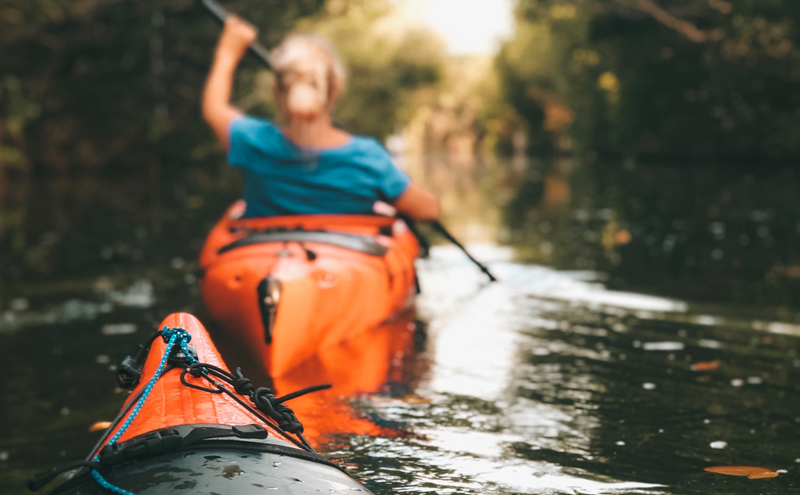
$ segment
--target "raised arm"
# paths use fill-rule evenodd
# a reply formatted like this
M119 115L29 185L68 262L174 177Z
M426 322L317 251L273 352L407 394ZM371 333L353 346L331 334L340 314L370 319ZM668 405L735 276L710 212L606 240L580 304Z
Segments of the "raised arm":
M239 62L246 52L249 46L257 38L257 31L255 27L238 17L231 15L226 21L218 42L211 70L206 82L202 97L202 113L203 117L212 129L221 145L227 149L229 145L229 126L232 120L243 113L230 103L234 74Z

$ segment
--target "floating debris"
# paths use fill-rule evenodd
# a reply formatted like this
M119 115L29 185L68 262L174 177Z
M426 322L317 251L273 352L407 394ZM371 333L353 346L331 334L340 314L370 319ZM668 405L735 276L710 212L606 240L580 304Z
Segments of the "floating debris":
M109 428L111 426L112 422L106 421L98 421L91 425L89 429L90 432L105 430Z
M710 447L714 449L724 449L728 446L727 442L723 441L717 441L710 443Z
M646 390L652 390L656 389L656 384L648 382L649 383L645 383L641 386Z
M691 367L692 371L711 371L715 370L719 367L721 363L719 360L714 360L716 361L700 362L694 363Z
M720 474L735 476L745 476L751 479L757 479L774 478L780 475L779 473L765 468L746 466L717 466L713 467L708 467L704 469L705 471Z

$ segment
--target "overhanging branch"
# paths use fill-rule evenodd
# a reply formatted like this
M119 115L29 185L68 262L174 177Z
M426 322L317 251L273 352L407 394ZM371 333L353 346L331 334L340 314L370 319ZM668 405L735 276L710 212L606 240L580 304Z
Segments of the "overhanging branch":
M661 24L678 32L691 41L695 43L704 43L721 39L725 35L721 29L707 30L700 29L691 23L675 16L660 6L652 0L613 0L617 3L629 8L637 10L647 14Z

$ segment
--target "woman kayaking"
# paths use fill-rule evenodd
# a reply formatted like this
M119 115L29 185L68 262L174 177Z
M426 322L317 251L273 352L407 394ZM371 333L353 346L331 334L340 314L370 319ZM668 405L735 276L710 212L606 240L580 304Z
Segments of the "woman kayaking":
M373 214L377 203L388 203L401 213L420 220L436 220L439 215L439 202L432 194L415 184L392 163L390 155L373 139L352 135L332 125L332 111L344 88L345 70L335 51L324 39L307 35L290 35L271 53L270 62L276 77L274 92L280 108L278 124L246 115L230 103L233 79L237 65L257 36L257 29L236 16L229 16L222 31L202 98L202 114L228 153L230 165L244 169L245 218L305 214Z

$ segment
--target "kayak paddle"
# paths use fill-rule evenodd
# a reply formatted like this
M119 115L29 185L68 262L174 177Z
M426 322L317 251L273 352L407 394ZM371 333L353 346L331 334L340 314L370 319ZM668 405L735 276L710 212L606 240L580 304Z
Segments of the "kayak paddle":
M461 243L438 221L430 221L432 227L463 252L482 272L486 274L491 282L497 281L497 278L491 273L487 267L475 259ZM416 221L406 215L398 213L397 217L403 220L417 239L424 253L427 253L430 245L426 238L419 231L416 225Z
M497 278L491 273L487 267L475 259L459 241L451 234L448 231L439 221L434 221L430 224L440 233L463 252L482 272L486 274L491 282L497 281Z
M219 21L224 24L229 14L216 0L200 0L203 6ZM269 52L260 42L256 40L249 47L250 52L252 53L270 69Z

